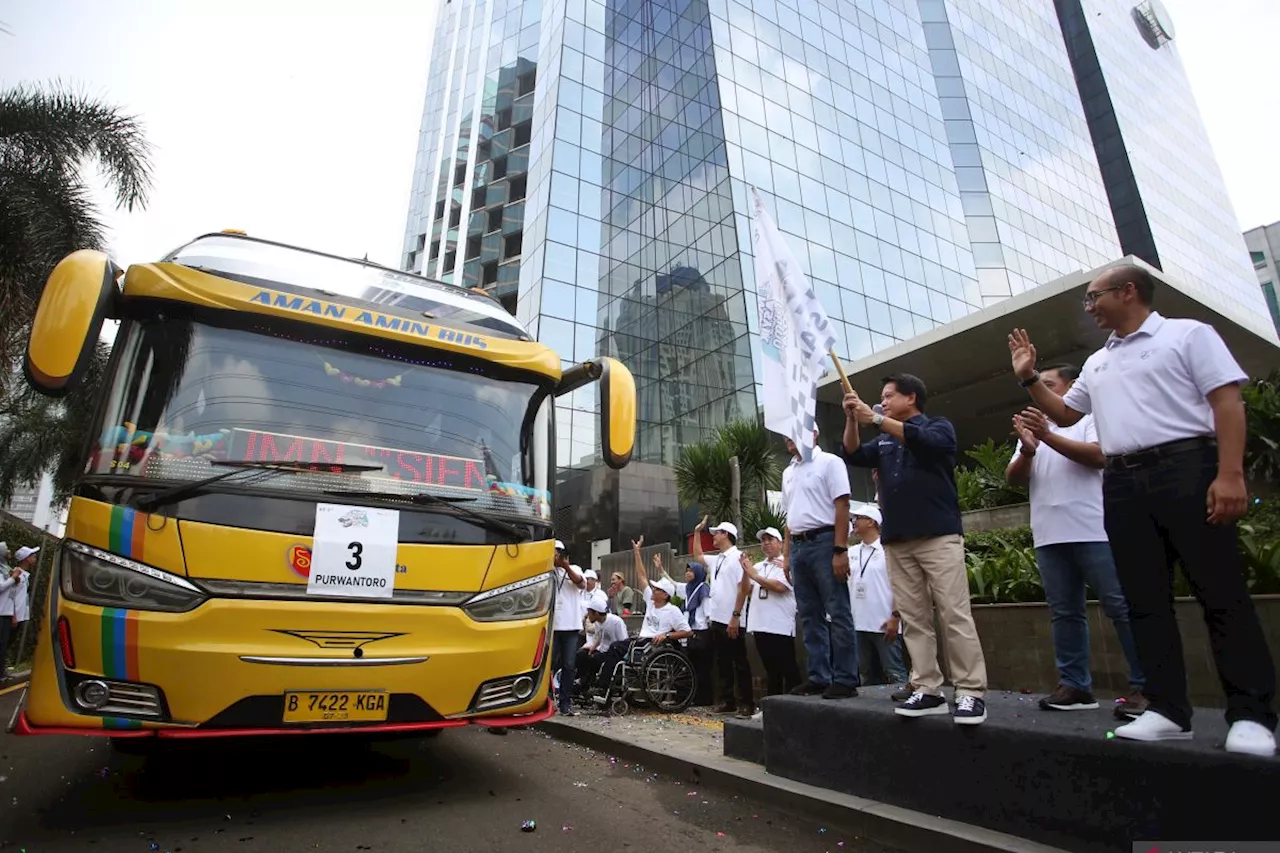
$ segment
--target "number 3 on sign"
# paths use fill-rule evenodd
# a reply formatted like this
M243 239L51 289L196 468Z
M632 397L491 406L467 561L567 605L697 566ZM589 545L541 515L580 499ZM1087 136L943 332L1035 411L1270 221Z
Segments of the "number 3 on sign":
M308 585L308 594L365 598L388 599L393 596L398 538L399 512L394 510L321 503L317 504L311 568Z

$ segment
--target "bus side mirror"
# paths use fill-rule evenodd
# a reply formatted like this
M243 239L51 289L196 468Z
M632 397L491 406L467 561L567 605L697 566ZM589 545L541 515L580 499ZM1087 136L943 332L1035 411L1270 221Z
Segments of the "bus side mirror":
M25 378L32 387L47 396L60 397L70 391L83 376L88 367L101 332L104 321L113 309L118 292L116 282L120 271L103 252L80 250L69 255L57 264L46 283L33 320L23 365Z
M597 361L601 367L600 384L600 430L603 460L610 468L621 469L629 463L634 449L636 429L636 392L634 378L626 366L616 359L605 357Z

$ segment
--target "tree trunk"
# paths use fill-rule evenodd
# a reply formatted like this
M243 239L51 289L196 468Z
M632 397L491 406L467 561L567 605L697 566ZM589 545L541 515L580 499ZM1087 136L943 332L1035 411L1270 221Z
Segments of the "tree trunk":
M738 538L741 542L743 534L741 508L741 478L738 458L736 455L730 458L731 491L730 495L731 507L731 513L738 531Z

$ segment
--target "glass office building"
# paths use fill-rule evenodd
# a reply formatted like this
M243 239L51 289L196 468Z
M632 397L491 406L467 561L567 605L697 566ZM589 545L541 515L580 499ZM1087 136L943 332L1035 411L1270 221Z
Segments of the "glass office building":
M557 416L561 486L557 498L562 538L610 539L616 548L641 531L655 541L678 540L682 528L670 468L682 446L705 438L726 421L756 413L761 395L748 195L759 188L835 325L840 355L855 360L1075 270L1096 267L1123 254L1114 192L1099 164L1096 128L1081 102L1079 62L1062 34L1062 4L997 0L452 0L441 7L404 248L405 267L462 285L485 287L568 362L603 353L621 358L636 375L640 404L636 464L621 472L602 471L596 450L597 402L593 386L559 401ZM1168 236L1201 227L1181 217L1217 217L1241 239L1218 178L1213 202L1161 211L1160 261L1176 256L1209 290L1233 288L1221 246L1198 253ZM1179 68L1179 104L1192 103ZM1135 18L1124 23L1146 52ZM1129 108L1111 88L1116 111ZM1198 162L1214 163L1205 143Z

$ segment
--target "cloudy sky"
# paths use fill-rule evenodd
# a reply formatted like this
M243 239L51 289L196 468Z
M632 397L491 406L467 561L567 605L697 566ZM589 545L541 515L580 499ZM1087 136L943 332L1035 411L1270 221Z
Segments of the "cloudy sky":
M154 147L155 193L145 213L110 213L113 254L125 264L153 260L199 233L231 227L259 236L396 265L400 255L437 0L221 0L217 4L155 0L0 0L0 73L0 86L60 79L141 116ZM1177 40L1243 228L1280 220L1280 94L1275 63L1276 33L1280 31L1280 3L1275 0L1164 0L1177 25Z

